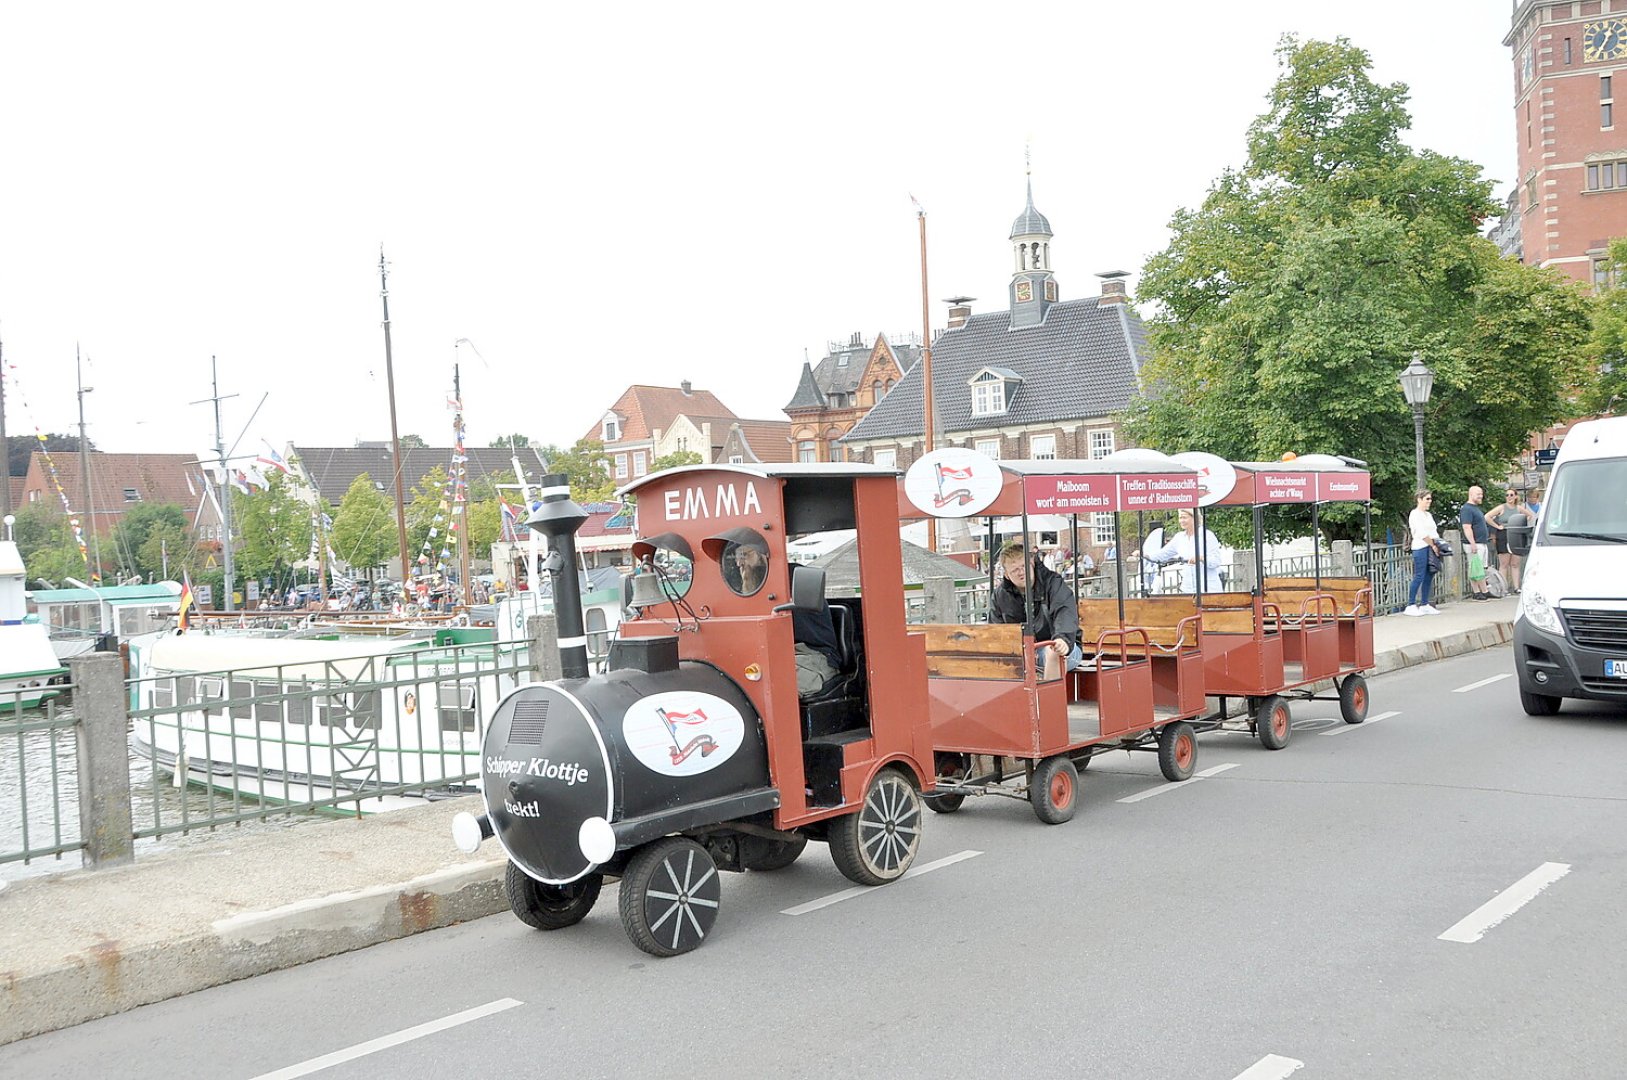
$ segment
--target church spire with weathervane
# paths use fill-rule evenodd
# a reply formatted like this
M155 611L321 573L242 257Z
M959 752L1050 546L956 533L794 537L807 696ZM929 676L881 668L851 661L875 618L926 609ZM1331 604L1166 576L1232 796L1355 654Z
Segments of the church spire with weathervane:
M1031 159L1025 151L1025 171L1027 175L1027 200L1024 210L1014 221L1010 235L1013 248L1014 267L1010 287L1010 325L1013 330L1042 325L1048 307L1058 300L1058 285L1051 272L1050 243L1053 236L1048 220L1035 208L1032 193Z

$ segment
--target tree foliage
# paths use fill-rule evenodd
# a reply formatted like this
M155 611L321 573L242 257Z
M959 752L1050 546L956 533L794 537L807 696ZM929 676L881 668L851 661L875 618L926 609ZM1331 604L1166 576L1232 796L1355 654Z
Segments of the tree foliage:
M158 578L164 573L166 551L174 567L179 567L189 553L187 511L180 505L142 502L130 506L112 530L111 537L118 564L121 568L131 569L145 577ZM158 557L150 563L146 557L148 541L155 530L162 530L164 540L153 552Z
M496 448L511 448L518 449L530 447L531 443L529 437L519 432L508 435L497 436L490 442L490 446Z
M671 468L704 463L699 452L689 450L680 450L656 459L651 466L651 471L656 472Z
M1594 299L1591 330L1585 353L1589 362L1580 373L1580 381L1576 389L1582 415L1611 415L1627 411L1627 290L1621 286L1627 283L1627 239L1616 239L1610 244L1609 257L1614 269L1615 287L1605 289Z
M363 472L351 483L334 517L332 544L339 558L357 570L368 570L383 564L397 548L393 502L384 493L376 489L369 475Z
M545 446L541 452L551 472L564 474L569 482L573 499L579 503L608 501L613 499L617 484L609 470L609 462L602 441L586 439L578 441L569 451L553 445Z
M1167 450L1204 449L1235 460L1277 460L1284 452L1346 454L1370 462L1377 510L1395 520L1412 507L1413 421L1395 378L1416 350L1436 373L1434 392L1426 412L1426 459L1430 481L1455 504L1469 484L1502 477L1529 435L1565 415L1566 370L1586 333L1586 298L1557 275L1500 258L1477 227L1495 208L1478 165L1405 146L1407 88L1372 82L1369 55L1343 38L1330 43L1286 37L1278 48L1280 71L1266 110L1248 130L1248 163L1216 180L1200 209L1180 209L1171 222L1173 239L1145 265L1138 297L1159 307L1151 328L1153 354L1143 369L1143 394L1132 407L1128 426L1139 443ZM1359 531L1359 520L1334 512L1332 528L1346 536Z
M282 472L274 472L269 478L267 488L250 495L234 492L234 524L241 537L241 546L236 558L236 567L247 577L271 577L280 581L283 572L308 555L311 526L310 509L294 493L291 482Z
M13 533L25 566L28 583L44 581L60 587L68 577L89 581L89 571L76 543L66 516L46 504L36 503L17 509Z

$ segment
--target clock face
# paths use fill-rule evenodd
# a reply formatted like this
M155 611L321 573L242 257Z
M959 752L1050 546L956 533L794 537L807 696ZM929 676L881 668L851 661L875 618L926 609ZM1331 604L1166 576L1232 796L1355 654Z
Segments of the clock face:
M1627 55L1627 24L1619 19L1608 19L1586 24L1583 37L1583 54L1586 61L1612 60Z
M1032 283L1028 281L1021 281L1016 284L1016 298L1018 303L1025 303L1033 300Z

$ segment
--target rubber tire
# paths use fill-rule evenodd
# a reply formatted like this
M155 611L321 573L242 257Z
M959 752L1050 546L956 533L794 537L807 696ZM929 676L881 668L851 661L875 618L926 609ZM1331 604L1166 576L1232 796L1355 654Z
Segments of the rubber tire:
M964 803L966 796L962 794L924 794L922 797L927 807L935 813L944 814L951 814L960 810Z
M1274 695L1262 698L1256 716L1256 727L1261 744L1268 750L1279 750L1287 746L1292 736L1292 716L1287 699Z
M919 849L923 821L922 798L909 775L894 766L879 771L871 780L859 809L831 820L827 840L834 863L843 876L859 885L881 885L898 879L909 869ZM875 850L873 855L865 849L867 840Z
M1525 713L1531 716L1552 716L1559 712L1563 700L1562 697L1529 693L1522 689L1519 693L1520 703Z
M1364 677L1358 673L1353 673L1345 678L1339 687L1339 696L1341 715L1346 723L1354 725L1362 723L1367 717L1370 705L1367 683Z
M1077 769L1071 759L1063 755L1057 755L1042 760L1036 767L1029 784L1029 797L1033 810L1041 822L1052 825L1065 823L1074 817L1078 807L1079 778Z
M969 763L964 755L950 752L940 752L935 755L935 769L939 781L946 779L955 780L963 779L969 770ZM923 794L927 807L937 813L944 814L952 814L961 808L966 798L965 794Z
M721 888L719 872L709 853L700 844L686 837L670 836L649 843L632 855L621 881L619 909L624 929L635 946L656 957L670 957L691 951L703 943L718 914Z
M742 864L747 871L770 872L785 869L794 863L807 846L807 836L799 836L792 840L774 841L755 837L751 839L763 845L758 854L750 855L742 854Z
M504 890L511 909L520 920L532 928L547 931L560 929L577 924L588 915L599 897L603 880L602 874L594 873L563 886L548 885L535 880L510 861L505 872Z
M1160 769L1167 780L1177 782L1189 779L1194 773L1197 756L1197 743L1194 729L1186 721L1175 721L1164 726L1159 734L1158 760Z

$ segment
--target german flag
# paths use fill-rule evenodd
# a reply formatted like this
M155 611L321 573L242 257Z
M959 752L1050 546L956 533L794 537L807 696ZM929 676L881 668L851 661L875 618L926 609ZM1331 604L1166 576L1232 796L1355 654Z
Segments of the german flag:
M189 629L191 618L191 610L194 605L194 597L190 580L189 573L183 570L183 585L178 613L178 632L184 632Z

